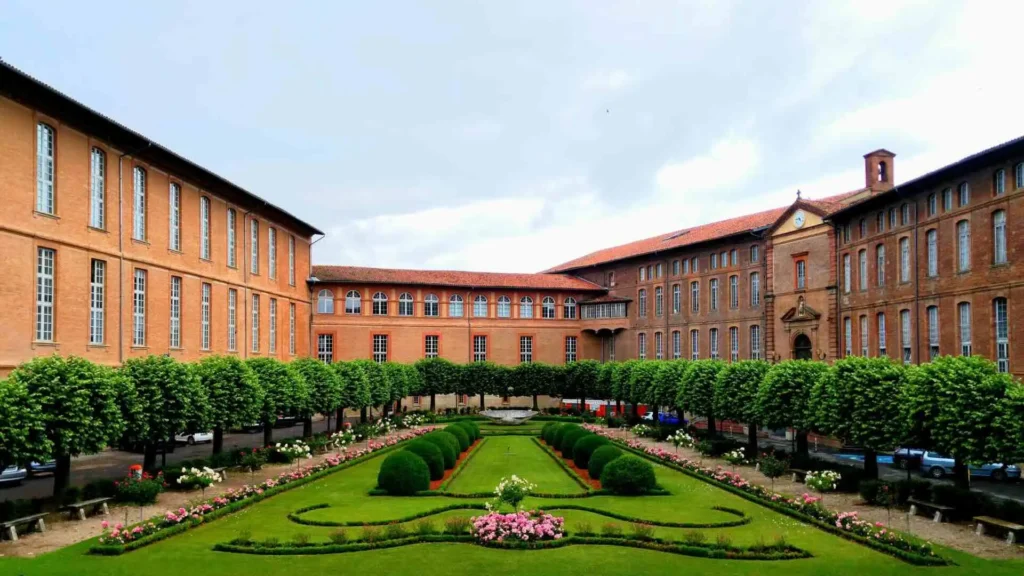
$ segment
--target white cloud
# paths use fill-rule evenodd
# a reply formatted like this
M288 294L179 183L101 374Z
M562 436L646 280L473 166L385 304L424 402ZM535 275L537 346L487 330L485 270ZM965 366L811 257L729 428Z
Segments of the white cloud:
M504 129L503 124L492 118L479 118L467 122L462 126L461 131L466 138L473 139L492 139L501 135Z
M744 183L760 165L760 152L757 142L747 139L727 139L716 142L708 153L680 162L665 164L655 174L655 184L660 193L673 195L686 194L693 195L697 193L730 188Z
M613 69L596 72L584 81L584 88L588 90L601 91L616 91L625 88L633 83L633 78L627 71L620 69Z

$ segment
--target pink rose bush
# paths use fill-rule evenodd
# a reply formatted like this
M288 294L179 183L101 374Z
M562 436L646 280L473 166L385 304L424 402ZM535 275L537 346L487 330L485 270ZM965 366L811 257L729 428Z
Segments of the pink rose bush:
M479 543L526 542L533 542L545 540L558 540L564 536L564 518L550 515L542 512L524 511L504 514L496 512L492 512L486 515L472 518L472 532Z

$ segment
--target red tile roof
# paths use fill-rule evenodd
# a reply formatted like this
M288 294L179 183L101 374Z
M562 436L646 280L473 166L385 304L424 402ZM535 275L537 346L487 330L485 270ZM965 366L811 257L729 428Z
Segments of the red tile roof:
M389 284L451 286L474 288L541 289L594 292L603 292L605 289L593 283L574 276L563 274L531 273L503 273L430 270L391 269L347 266L332 266L318 265L313 267L312 275L321 282L328 282L357 284Z
M546 273L559 273L639 256L706 242L770 226L791 207L787 206L693 227L597 251L564 263L544 271ZM843 207L843 200L860 193L863 188L816 200L806 199L802 201L817 208L827 215Z
M580 301L581 304L613 303L624 302L630 302L633 300L627 297L617 296L609 294L604 294L596 297Z

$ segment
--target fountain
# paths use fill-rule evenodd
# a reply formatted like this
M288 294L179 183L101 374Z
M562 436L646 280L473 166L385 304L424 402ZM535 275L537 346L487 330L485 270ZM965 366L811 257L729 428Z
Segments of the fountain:
M505 425L519 425L523 424L539 412L531 410L512 410L514 409L502 410L490 409L478 413L484 416L496 424Z

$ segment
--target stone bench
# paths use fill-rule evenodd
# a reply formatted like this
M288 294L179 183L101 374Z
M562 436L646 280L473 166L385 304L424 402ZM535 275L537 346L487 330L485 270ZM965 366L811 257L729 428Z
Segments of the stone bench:
M948 517L956 508L924 501L913 498L909 498L907 501L910 505L910 515L916 515L919 509L923 509L927 511L933 511L933 521L937 523L941 522L944 514Z
M227 472L226 471L228 467L219 467L217 468L213 468L212 470L218 474L220 475L222 481L226 481L228 478Z
M978 516L973 518L977 523L976 530L976 534L980 536L985 534L986 526L991 526L1003 531L1007 534L1006 539L1007 544L1012 544L1017 540L1016 533L1024 531L1024 526L992 517L986 516Z
M30 529L33 527L40 532L45 532L45 523L43 518L49 513L39 513L24 517L6 521L0 523L0 534L5 533L11 541L18 541L17 525L28 525Z
M805 481L808 471L800 469L789 469L785 472L791 474L791 478L792 482L797 482L802 483Z
M66 505L61 509L68 511L72 518L76 517L80 520L85 520L87 516L87 512L95 512L98 508L103 515L109 515L109 511L107 502L113 499L109 497L102 497L74 503Z

